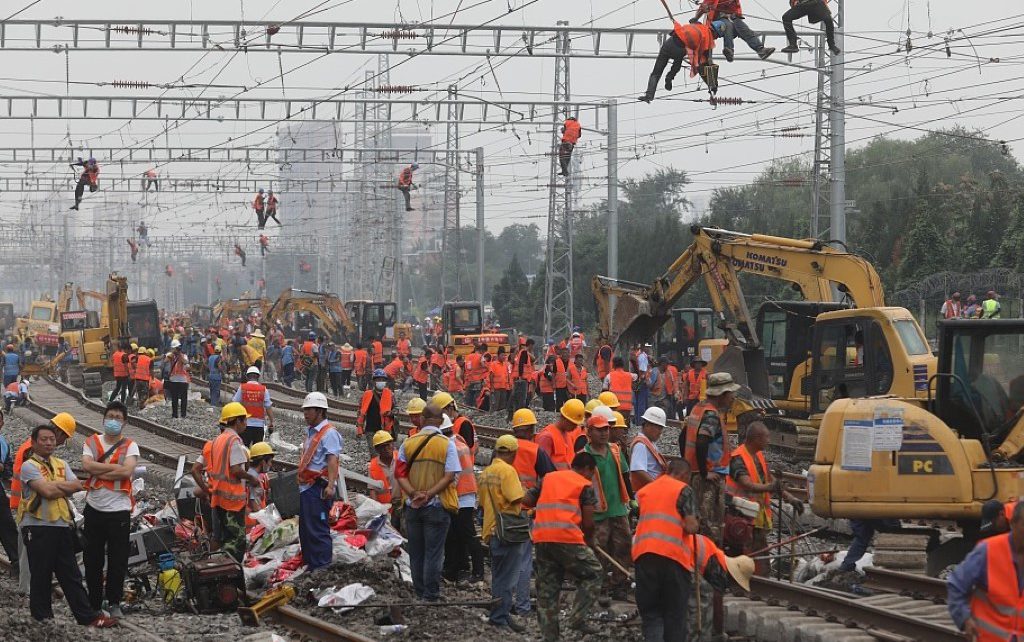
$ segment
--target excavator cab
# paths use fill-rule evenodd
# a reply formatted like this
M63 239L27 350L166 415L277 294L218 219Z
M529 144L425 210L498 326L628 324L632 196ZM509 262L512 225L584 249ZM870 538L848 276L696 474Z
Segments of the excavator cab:
M715 322L715 312L710 308L674 308L669 319L657 332L655 339L655 350L658 357L666 357L678 359L683 364L700 355L700 345L702 341L710 339L724 339L725 335Z
M777 402L792 399L795 395L802 404L802 397L798 394L806 371L802 367L811 354L814 323L818 315L827 312L850 308L846 303L799 301L768 301L759 308L756 320L757 331L763 347L769 383L770 397ZM796 395L792 394L794 388L798 391Z

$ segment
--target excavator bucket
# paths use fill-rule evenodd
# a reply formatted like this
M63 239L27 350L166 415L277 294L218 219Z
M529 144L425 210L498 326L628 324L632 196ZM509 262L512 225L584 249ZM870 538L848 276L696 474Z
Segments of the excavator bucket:
M729 346L708 366L709 372L727 372L731 374L735 382L743 386L737 393L737 397L749 402L755 406L762 407L761 401L770 399L770 393L763 349L759 348L753 348L743 349L737 346Z
M598 320L598 342L618 346L630 346L647 341L670 319L671 310L652 301L648 294L649 285L616 280L601 276L594 276L592 282L592 290L594 294ZM614 313L610 310L614 298Z

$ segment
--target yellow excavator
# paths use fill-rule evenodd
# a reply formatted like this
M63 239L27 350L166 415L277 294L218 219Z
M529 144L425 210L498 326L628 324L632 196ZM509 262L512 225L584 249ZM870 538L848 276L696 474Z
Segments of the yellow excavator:
M211 325L218 326L225 326L232 323L238 317L248 318L251 313L258 311L261 315L265 315L273 303L264 298L241 297L218 301L212 306L212 314Z
M19 340L31 339L35 344L51 354L56 350L60 331L60 313L69 311L72 298L74 294L74 284L69 282L64 285L58 295L56 302L48 294L39 299L31 301L28 316L15 319L14 331Z
M281 328L286 337L305 339L309 332L325 335L340 345L349 340L357 340L357 327L352 321L339 297L333 293L308 291L296 289L285 289L264 314L264 331L268 332L276 326Z

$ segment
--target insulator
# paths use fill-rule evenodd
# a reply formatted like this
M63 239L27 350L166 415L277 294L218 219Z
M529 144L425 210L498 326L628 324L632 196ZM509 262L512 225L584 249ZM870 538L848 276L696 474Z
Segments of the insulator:
M405 40L414 39L418 37L415 31L411 30L397 29L380 32L379 37L385 40Z
M110 83L111 87L126 89L144 89L154 87L151 83L144 81L134 81L116 80Z
M134 26L126 25L116 26L110 28L111 31L119 33L130 34L135 34L152 35L155 30L145 27Z
M709 101L713 106L724 105L729 105L733 106L740 105L744 104L744 100L741 98L724 97L712 96Z
M387 93L411 93L415 90L414 86L408 85L381 85L376 88L375 92L380 94Z

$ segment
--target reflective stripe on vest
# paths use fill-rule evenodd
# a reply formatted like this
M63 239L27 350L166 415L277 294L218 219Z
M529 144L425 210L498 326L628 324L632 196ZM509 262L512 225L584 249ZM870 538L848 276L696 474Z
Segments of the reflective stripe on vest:
M307 443L299 462L297 474L297 479L300 484L311 484L319 478L328 479L328 472L326 465L322 470L316 471L311 471L308 468L322 439L326 435L328 430L337 430L332 424L327 423L310 439L307 438Z
M539 451L539 447L535 442L524 439L517 439L519 445L513 465L517 472L524 491L534 488L538 485L539 481L536 470L536 465Z
M20 477L22 466L31 449L31 438L24 441L16 452L13 464L12 476L9 500L9 508L16 511L21 500L22 490L22 483Z
M210 480L211 492L211 506L220 507L228 511L235 512L243 510L247 501L247 495L244 480L236 479L231 473L230 454L234 443L241 443L241 439L235 431L230 429L222 432L214 441L211 451L211 461L207 462L207 473Z
M689 541L693 537L684 533L684 523L676 505L680 494L688 485L668 475L663 475L637 492L640 513L632 544L632 558L635 562L641 555L649 553L672 559L688 570L693 571L694 554Z
M371 460L368 467L369 476L383 484L383 490L377 492L376 501L383 504L389 504L392 500L392 491L389 477L387 475L383 465L380 461L379 456L375 456Z
M707 372L705 369L701 369L699 375L695 376L695 369L691 369L686 372L687 390L687 399L691 401L697 400L700 396L702 383L706 382Z
M633 390L632 392L633 379L631 374L621 369L615 369L609 375L609 390L615 394L619 401L620 405L618 409L624 415L633 410Z
M975 589L970 602L972 616L977 626L979 642L992 642L1024 638L1024 595L1019 590L1011 543L1011 534L1007 533L986 539L978 545L987 547L986 583L987 591Z
M582 513L580 505L580 497L584 489L591 486L591 482L577 472L570 470L552 472L545 476L536 508L534 527L532 537L533 543L558 543L583 545L585 543L582 528Z
M696 473L700 471L697 460L697 435L702 416L708 411L718 412L715 407L710 401L704 401L697 404L686 418L685 423L685 459L690 464L691 470ZM707 460L705 470L710 471L717 467L718 463ZM724 453L729 453L726 443L723 452L723 459L725 459ZM724 465L728 465L727 458Z
M731 457L739 457L743 460L747 473L754 484L760 484L767 483L768 468L763 451L759 451L755 456L748 451L744 443L732 451ZM770 511L770 494L749 491L740 485L730 474L725 485L732 495L758 502L765 511ZM760 464L759 468L756 464Z
M385 431L393 434L394 423L394 419L392 415L393 405L393 394L389 388L385 388L381 393L378 402L378 408L381 420L381 429ZM375 393L374 390L366 390L361 400L360 408L356 423L357 435L363 435L365 423L365 418L370 409L371 403Z
M555 359L555 370L553 380L554 389L563 389L568 387L568 381L567 377L566 366L561 359Z
M266 391L266 387L258 382L252 381L247 381L239 386L241 392L240 401L250 415L255 419L264 419L266 415L266 410L264 406Z
M474 456L466 442L459 433L455 433L455 440L456 450L462 470L458 475L456 485L456 491L459 496L477 493L477 484L474 471Z
M496 390L507 390L511 389L510 379L507 361L491 361L490 368L493 388Z

